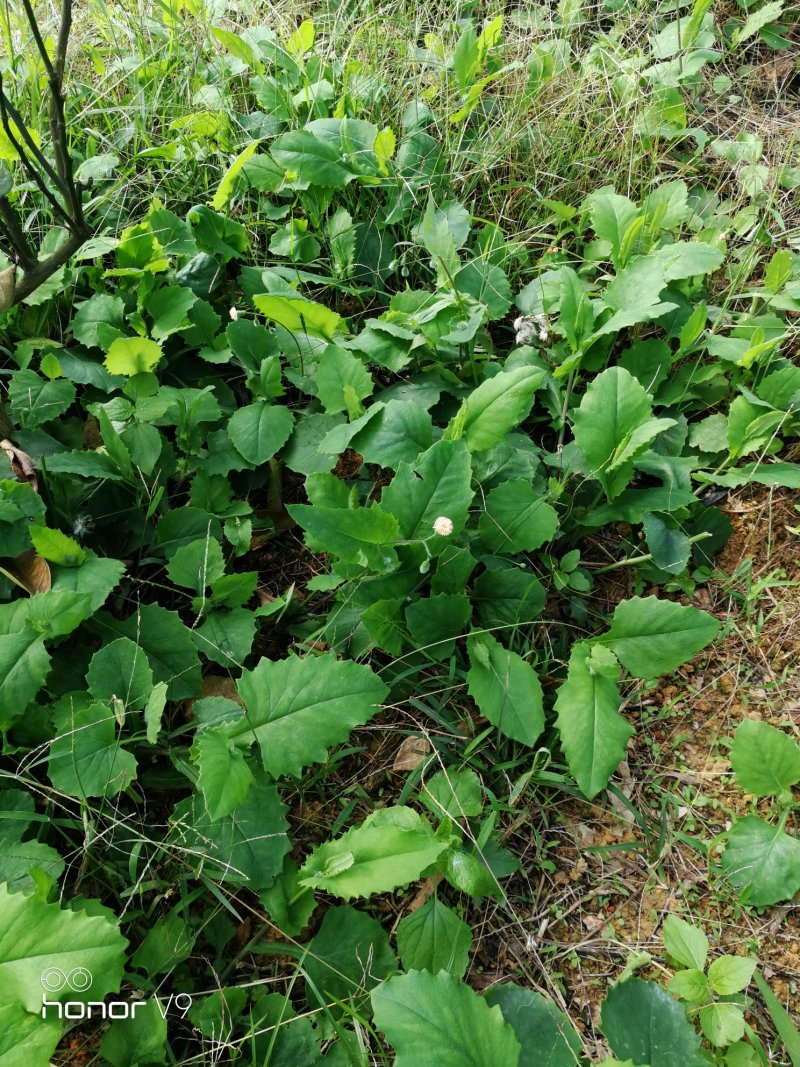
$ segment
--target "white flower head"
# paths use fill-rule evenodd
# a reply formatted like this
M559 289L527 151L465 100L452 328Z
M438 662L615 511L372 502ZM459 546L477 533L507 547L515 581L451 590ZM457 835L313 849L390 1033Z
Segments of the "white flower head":
M445 537L450 536L453 532L454 527L451 519L446 516L440 516L435 519L433 526L434 533L440 536Z
M229 314L231 321L238 321L238 311L236 307L231 307L229 310Z

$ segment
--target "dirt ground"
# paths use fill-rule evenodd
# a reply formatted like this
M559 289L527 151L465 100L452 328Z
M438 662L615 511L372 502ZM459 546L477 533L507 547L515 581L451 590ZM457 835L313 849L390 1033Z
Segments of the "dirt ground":
M582 1026L587 1044L601 1058L605 1051L598 1033L599 1007L610 982L618 978L633 950L648 952L656 959L639 972L644 978L665 979L660 927L670 911L703 925L711 943L711 953L757 954L764 974L788 1011L800 1020L800 901L758 910L742 907L719 873L717 837L731 825L731 816L751 810L752 802L735 786L728 758L729 743L738 724L745 718L762 720L792 733L800 742L800 578L798 493L752 486L731 496L724 507L733 523L733 535L717 561L722 575L695 591L693 602L723 620L730 632L657 689L642 693L624 709L636 730L620 773L621 793L644 818L642 826L621 798L609 794L600 806L578 801L563 805L548 834L550 872L533 878L532 890L542 906L512 935L507 948L518 970L563 1005ZM770 1033L769 1021L758 1018L757 1031Z

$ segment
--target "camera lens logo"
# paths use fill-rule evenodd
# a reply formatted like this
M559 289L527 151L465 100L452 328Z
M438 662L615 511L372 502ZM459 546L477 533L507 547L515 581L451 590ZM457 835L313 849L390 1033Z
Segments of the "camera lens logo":
M50 967L43 972L40 979L42 987L48 992L53 993L61 991L65 986L74 992L85 992L91 987L93 979L91 972L83 967L75 967L67 973L56 967Z

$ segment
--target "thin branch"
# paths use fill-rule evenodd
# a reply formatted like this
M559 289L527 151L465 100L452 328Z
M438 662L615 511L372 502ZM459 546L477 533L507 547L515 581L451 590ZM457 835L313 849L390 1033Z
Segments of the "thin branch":
M54 253L45 259L39 260L30 270L26 270L22 277L17 283L14 298L14 304L18 303L33 292L54 273L67 263L70 258L75 254L90 236L90 232L83 230L79 232L72 232L66 242Z
M0 197L0 214L3 220L3 227L18 259L25 269L32 269L37 263L36 253L21 227L13 210L5 197Z

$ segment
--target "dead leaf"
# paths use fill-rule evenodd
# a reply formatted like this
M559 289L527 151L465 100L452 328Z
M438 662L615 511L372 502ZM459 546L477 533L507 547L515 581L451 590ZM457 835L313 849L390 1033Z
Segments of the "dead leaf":
M425 880L411 902L408 907L408 913L415 911L428 901L434 892L438 883L443 876L439 873Z
M423 762L431 751L431 746L427 738L416 736L410 736L405 738L399 748L392 767L395 772L413 770Z
M33 459L7 439L2 439L0 443L0 447L6 454L10 462L12 471L16 479L21 482L28 482L34 491L38 492L38 482L35 470L35 464Z
M48 592L51 588L51 575L49 563L37 555L34 549L29 549L9 561L8 568L0 568L13 581L31 595L42 592Z

